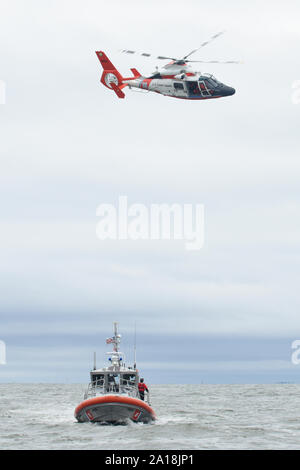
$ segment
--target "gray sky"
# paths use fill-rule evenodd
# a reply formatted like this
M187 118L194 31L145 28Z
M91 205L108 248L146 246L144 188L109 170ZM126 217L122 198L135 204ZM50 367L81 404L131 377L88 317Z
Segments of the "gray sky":
M141 343L139 347L143 369L155 381L177 382L177 367L181 370L187 362L202 368L203 373L185 372L184 381L299 381L300 366L290 365L291 341L300 337L299 258L300 225L299 160L299 120L300 106L292 103L293 84L299 77L300 2L254 1L248 2L156 1L107 2L101 1L2 1L0 19L0 79L6 82L6 105L0 105L1 197L0 239L1 243L1 321L0 338L7 344L7 364L0 367L0 380L87 381L92 352L99 344L99 351L105 350L104 340L111 333L112 320L119 320L121 330L132 338L133 323L137 322ZM128 75L131 66L148 75L156 68L157 61L119 54L118 49L126 48L182 57L219 30L227 30L224 35L195 55L195 59L244 60L244 65L207 65L200 70L212 73L223 82L237 89L233 97L203 102L177 100L154 94L138 94L125 89L126 98L122 101L99 83L102 71L94 50L103 49L123 75ZM96 209L101 202L116 204L120 195L127 195L129 203L202 203L205 207L205 243L202 250L187 252L182 241L100 241L96 236Z

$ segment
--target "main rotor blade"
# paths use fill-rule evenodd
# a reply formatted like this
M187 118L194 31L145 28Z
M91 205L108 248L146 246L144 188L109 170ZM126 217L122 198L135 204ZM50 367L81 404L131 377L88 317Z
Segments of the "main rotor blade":
M200 47L192 51L188 54L185 56L184 56L182 60L184 60L197 51L211 42L221 35L224 34L225 31L221 31L214 35L207 41L203 42L200 46Z
M165 60L174 60L174 61L178 60L178 59L171 57L161 56L157 56L156 59Z
M185 62L192 63L206 63L211 64L215 63L222 64L241 64L244 62L240 61L235 61L231 60L227 61L211 60L188 60Z
M132 54L136 54L140 55L144 57L154 57L155 59L166 60L177 60L176 58L163 56L156 56L156 57L152 54L142 52L144 53L142 53L137 51L129 50L121 50L122 53Z

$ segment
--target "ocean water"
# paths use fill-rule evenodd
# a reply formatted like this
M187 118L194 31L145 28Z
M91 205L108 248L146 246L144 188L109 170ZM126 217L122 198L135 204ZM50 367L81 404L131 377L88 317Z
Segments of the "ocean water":
M130 423L125 426L102 425L89 423L77 423L74 417L74 409L83 398L85 385L37 384L0 384L0 449L99 449L130 450L151 449L155 450L176 449L300 449L300 385L287 384L269 385L156 385L151 387L151 401L158 418L153 424L140 424Z

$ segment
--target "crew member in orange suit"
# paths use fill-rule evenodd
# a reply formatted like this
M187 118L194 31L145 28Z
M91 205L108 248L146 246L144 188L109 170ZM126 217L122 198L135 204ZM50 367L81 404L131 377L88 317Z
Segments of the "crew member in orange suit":
M149 394L149 391L145 383L144 384L144 380L145 379L141 378L139 384L138 383L138 388L140 396L140 399L143 400L144 400L144 394L146 390Z

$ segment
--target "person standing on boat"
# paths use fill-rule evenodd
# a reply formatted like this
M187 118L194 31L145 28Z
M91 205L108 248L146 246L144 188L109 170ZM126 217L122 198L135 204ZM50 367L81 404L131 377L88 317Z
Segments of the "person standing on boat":
M145 379L141 378L139 383L138 386L139 393L141 401L142 400L144 400L144 395L146 390L149 394L149 391L145 383L144 384L144 380Z

